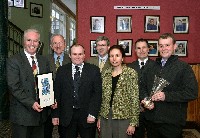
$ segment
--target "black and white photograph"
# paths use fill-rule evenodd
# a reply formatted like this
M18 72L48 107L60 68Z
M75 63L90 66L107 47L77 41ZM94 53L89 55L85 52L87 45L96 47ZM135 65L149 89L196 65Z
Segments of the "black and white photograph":
M177 47L174 52L176 56L177 55L182 57L186 57L187 55L187 45L188 41L186 40L177 40L176 43Z
M181 33L179 34L184 33L189 33L189 17L187 16L179 17L181 16L174 16L174 33Z
M14 1L12 0L8 0L8 6L10 7L14 6Z
M42 4L30 3L30 16L35 17L37 17L42 18L43 16L43 5Z
M24 0L14 0L14 5L15 7L24 8L25 4ZM11 0L9 0L10 2ZM13 0L12 1L13 1Z
M132 50L133 40L131 39L118 39L117 41L118 45L121 45L124 50L126 56L131 56L132 54Z
M156 32L160 32L160 16L155 16L157 15L153 16L145 16L145 25L144 29L145 27L145 32L155 33Z
M105 33L105 16L94 16L96 17L92 16L90 18L90 27L91 33Z
M148 56L158 56L158 41L156 40L148 40L149 50Z
M93 57L97 56L98 54L96 48L96 41L94 40L90 40L90 56Z
M125 32L123 33L129 32L127 33L132 32L132 16L130 15L126 15L128 16L117 16L117 32Z

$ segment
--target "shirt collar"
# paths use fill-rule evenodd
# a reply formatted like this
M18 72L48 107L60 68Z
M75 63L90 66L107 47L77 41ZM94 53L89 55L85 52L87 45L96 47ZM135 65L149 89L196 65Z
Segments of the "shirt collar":
M103 57L102 57L98 55L99 61L102 60L105 62L106 62L108 58L108 54L107 54Z
M144 65L145 65L148 59L148 57L143 60L139 59L138 60L140 66L142 61L143 63L144 61Z

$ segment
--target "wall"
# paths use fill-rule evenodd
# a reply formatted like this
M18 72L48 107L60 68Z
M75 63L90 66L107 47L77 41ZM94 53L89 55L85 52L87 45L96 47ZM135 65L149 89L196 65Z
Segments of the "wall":
M111 45L117 44L117 39L133 39L133 43L139 38L153 39L157 39L161 34L166 32L173 33L173 16L189 16L189 34L174 34L177 40L188 40L188 57L180 58L189 63L200 63L200 53L199 55L200 48L199 43L200 45L200 39L199 35L200 29L200 17L199 19L200 11L200 1L196 0L175 0L177 1L171 0L166 1L162 0L134 0L136 1L130 0L77 0L77 6L78 14L77 25L78 31L77 29L78 43L84 44L86 51L86 58L90 58L90 40L94 40L100 35L104 35L110 38ZM132 15L132 33L116 33L116 15ZM160 15L160 33L144 33L144 15ZM106 26L104 34L90 33L90 16L106 16L106 20L105 25ZM159 10L114 10L114 6L159 6L162 8ZM132 57L127 57L125 62L131 62L137 58L132 50Z
M49 42L49 38L51 26L50 13L51 15L51 1L49 0L26 0L26 9L20 8L11 7L11 19L9 19L9 20L24 31L25 30L29 28L35 28L39 30L41 35L41 42L44 42L44 51L43 49L44 54L47 54L48 52ZM43 18L33 17L30 16L30 2L40 4L44 5L43 6Z

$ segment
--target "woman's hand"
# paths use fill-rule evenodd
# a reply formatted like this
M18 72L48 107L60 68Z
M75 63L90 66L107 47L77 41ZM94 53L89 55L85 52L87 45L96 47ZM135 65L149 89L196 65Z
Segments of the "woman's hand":
M129 135L133 135L135 131L135 127L129 125L127 131L125 132Z

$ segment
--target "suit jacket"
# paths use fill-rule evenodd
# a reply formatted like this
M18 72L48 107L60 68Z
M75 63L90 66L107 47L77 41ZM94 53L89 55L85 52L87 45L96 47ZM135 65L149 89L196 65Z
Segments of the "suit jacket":
M102 82L99 68L94 65L88 63L84 63L84 64L81 75L78 94L79 95L81 124L82 123L85 127L93 126L97 124L95 123L91 124L87 124L87 120L88 114L92 115L97 118L100 108L102 96ZM58 108L54 110L52 114L53 118L59 118L60 125L67 127L69 124L72 118L73 112L73 94L74 90L73 86L72 69L72 63L70 63L60 67L57 71L54 90L58 104Z
M51 54L46 57L48 58L50 65L50 69L53 73L53 77L55 80L56 74L56 67L55 63L54 54ZM62 65L64 65L68 63L70 63L70 59L68 55L69 54L64 54Z
M11 93L10 102L10 118L12 122L20 125L29 126L37 126L46 121L47 114L47 110L44 108L42 112L38 113L38 112L32 109L32 106L36 101L35 80L31 66L24 52L24 51L11 57L7 60L7 80L9 89ZM39 73L45 73L49 72L49 66L48 62L46 58L42 56L37 54L36 56L39 68Z
M92 64L93 64L99 67L99 58L97 55L96 57L92 57L88 60L85 62ZM102 70L102 72L106 70L105 69L109 68L111 65L109 61L109 59L106 60L108 61L106 61Z
M145 64L143 69L140 69L139 61L137 60L131 63L127 64L127 66L133 68L135 71L136 69L136 71L138 74L138 79L139 83L138 81L139 87L139 88L143 87L141 85L142 73L146 71L148 68L152 68L154 65L155 61L150 59L148 59L146 63L147 64ZM140 93L140 100L142 100L141 95Z

